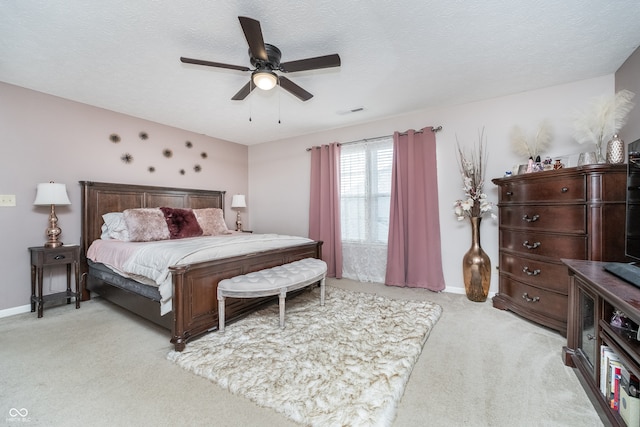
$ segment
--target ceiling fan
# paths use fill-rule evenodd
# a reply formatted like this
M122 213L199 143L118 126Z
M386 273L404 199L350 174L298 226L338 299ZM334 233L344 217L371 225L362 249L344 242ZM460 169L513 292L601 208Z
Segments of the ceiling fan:
M182 57L180 58L181 62L185 63L252 72L251 80L233 96L231 100L244 100L256 86L264 90L270 90L278 84L284 89L288 91L303 101L311 99L313 95L285 77L277 74L276 71L284 73L336 67L341 65L339 54L334 54L280 63L281 52L276 46L264 43L261 29L260 22L251 18L239 16L239 20L249 47L250 62L254 68L247 67Z

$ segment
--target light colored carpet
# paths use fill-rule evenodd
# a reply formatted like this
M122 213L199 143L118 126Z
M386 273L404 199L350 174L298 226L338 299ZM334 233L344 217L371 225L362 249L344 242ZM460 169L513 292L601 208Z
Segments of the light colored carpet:
M264 407L271 408L300 423L313 426L389 426L394 421L397 406L414 365L431 331L442 311L439 305L426 301L390 299L382 296L327 287L326 305L320 307L319 288L316 287L287 302L285 330L278 327L278 305L273 305L227 327L224 333L214 332L189 344L183 352L170 351L168 358L184 368L213 381L223 388L247 398Z
M261 407L247 399L233 394L202 377L193 374L166 359L171 348L169 332L98 298L85 303L76 311L72 305L47 306L43 318L38 319L35 313L26 313L0 319L0 424L64 427L158 427L162 426L273 427L300 427L298 423L273 410ZM512 313L493 308L491 302L472 303L463 295L430 292L423 289L399 288L347 280L327 279L327 285L360 292L374 293L391 298L432 301L444 309L414 367L397 411L393 427L467 427L560 426L603 427L601 422L572 369L562 364L561 351L567 340L555 332L526 321ZM11 408L28 409L29 423L7 423Z

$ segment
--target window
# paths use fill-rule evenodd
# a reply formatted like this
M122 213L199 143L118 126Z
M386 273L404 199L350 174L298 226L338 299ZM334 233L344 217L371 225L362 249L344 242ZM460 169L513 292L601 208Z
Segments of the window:
M392 164L393 156L393 141L391 136L386 138L360 143L348 144L341 146L340 173L341 207L341 227L343 247L343 276L363 281L383 282L386 263L386 247L388 236Z

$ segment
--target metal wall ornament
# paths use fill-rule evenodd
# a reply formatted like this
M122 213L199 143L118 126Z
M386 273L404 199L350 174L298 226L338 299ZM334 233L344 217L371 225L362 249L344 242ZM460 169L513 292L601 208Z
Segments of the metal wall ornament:
M120 136L117 134L114 133L109 136L109 140L113 143L119 143L121 140Z
M139 133L139 138L142 140L147 140L149 136L148 135L146 132L143 131Z

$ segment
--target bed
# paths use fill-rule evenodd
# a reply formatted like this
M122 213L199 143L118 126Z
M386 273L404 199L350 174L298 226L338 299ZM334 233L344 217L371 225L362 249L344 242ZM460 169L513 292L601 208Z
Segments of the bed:
M87 252L93 242L101 238L104 214L115 212L122 212L128 209L164 207L197 209L220 208L224 212L225 191L219 191L80 181L82 205L81 238L82 300L89 300L91 292L171 331L170 341L177 351L183 351L188 340L218 327L217 302L217 285L220 280L310 257L321 258L322 242L310 241L276 249L263 250L217 259L177 265L169 267L172 292L171 311L162 316L160 297L157 290L136 281L122 277L108 267L87 258ZM243 316L272 301L274 297L253 299L230 299L226 306L226 319L231 321Z

